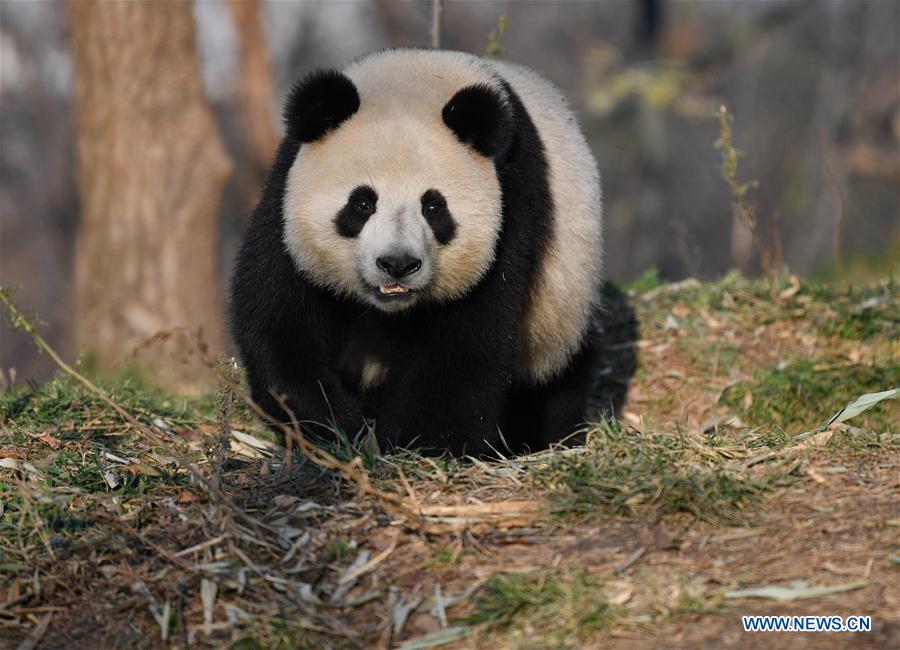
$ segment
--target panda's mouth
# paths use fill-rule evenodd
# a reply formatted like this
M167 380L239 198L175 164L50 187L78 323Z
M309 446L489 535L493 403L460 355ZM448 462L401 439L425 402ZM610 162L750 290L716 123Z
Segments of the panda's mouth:
M398 283L383 285L373 286L372 291L377 301L381 303L402 303L412 301L416 290Z
M406 294L410 292L410 288L398 283L394 283L396 284L384 285L378 287L379 294L383 295L383 296L400 295Z

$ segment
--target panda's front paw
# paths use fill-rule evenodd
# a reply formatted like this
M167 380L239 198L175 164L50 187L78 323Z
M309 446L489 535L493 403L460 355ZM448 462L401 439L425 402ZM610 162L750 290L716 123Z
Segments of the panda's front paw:
M375 432L381 450L387 452L399 450L408 450L428 456L439 456L449 453L454 456L497 457L496 449L499 449L499 437L496 426L486 426L481 419L450 422L445 418L429 418L416 421L411 417L400 419L383 415L376 421Z

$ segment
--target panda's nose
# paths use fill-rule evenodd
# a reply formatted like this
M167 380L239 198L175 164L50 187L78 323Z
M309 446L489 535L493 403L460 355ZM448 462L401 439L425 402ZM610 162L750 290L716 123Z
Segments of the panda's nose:
M422 260L405 253L397 255L382 256L376 259L376 266L382 271L395 279L399 279L416 273L422 267Z

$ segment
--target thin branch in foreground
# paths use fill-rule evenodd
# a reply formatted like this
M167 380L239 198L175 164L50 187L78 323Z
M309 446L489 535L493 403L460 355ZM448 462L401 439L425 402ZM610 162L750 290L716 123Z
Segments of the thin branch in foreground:
M721 151L721 163L720 172L730 191L733 211L749 230L763 271L768 275L771 301L775 302L778 298L777 289L778 277L781 271L781 261L770 247L765 245L760 233L758 217L748 198L749 192L758 186L758 181L739 182L737 178L738 158L741 154L734 146L732 135L732 117L724 103L715 114L719 121L720 134L713 146ZM771 226L770 220L769 237L779 236L777 230ZM780 255L780 242L777 247Z
M845 207L845 198L843 190L833 169L830 160L827 133L825 128L822 127L820 137L822 155L827 173L832 187L839 201L837 218L834 226L833 249L835 268L839 278L843 278L843 272L841 252L841 232L844 219Z
M488 44L486 48L484 56L491 59L496 59L501 57L505 51L502 42L510 24L509 15L507 6L500 15L496 26L491 31L488 37Z
M243 520L256 530L272 530L274 529L246 513L234 503L190 462L183 458L181 453L166 439L166 433L140 421L117 402L105 391L65 362L41 335L32 319L24 315L12 301L9 290L0 287L0 301L7 310L8 320L12 328L28 334L39 349L47 354L62 371L74 379L111 408L127 423L152 444L156 445L177 461L205 490L212 501L227 506L236 517Z
M403 511L408 516L417 520L421 519L416 507L401 495L380 490L372 484L359 456L346 463L340 461L328 452L311 442L302 434L299 424L293 416L291 426L279 421L256 404L239 383L236 372L227 372L211 357L205 344L195 334L181 330L171 330L173 335L185 335L198 352L203 363L214 372L222 390L229 390L232 396L237 395L265 422L277 428L284 433L285 437L316 465L336 471L358 487L360 491ZM165 438L165 433L141 422L119 404L106 392L64 361L39 333L34 322L23 314L12 301L9 290L0 287L0 301L6 308L10 324L13 329L27 333L39 349L47 353L60 369L80 383L109 406L125 421L152 443L157 445L178 461L205 490L211 501L228 507L235 517L246 522L256 531L265 530L272 531L271 527L246 513L223 493L219 485L202 474L194 464L182 458L181 454ZM280 406L285 410L286 406L281 398L277 397Z

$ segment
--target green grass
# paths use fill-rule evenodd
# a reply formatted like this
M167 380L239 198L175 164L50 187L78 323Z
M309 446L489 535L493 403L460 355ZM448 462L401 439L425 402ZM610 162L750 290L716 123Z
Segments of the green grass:
M457 553L456 549L449 546L434 548L431 555L423 564L423 567L430 568L447 566L461 561L462 557L462 553Z
M175 485L183 483L180 472L173 472L174 463L150 452L145 442L108 404L66 375L60 374L38 387L26 387L18 391L0 393L0 422L6 435L1 444L28 451L27 460L36 470L35 474L47 488L73 488L88 493L114 493L122 495L142 495L159 482ZM177 397L149 389L132 377L120 376L101 382L101 388L142 423L161 425L177 443L181 434L214 421L214 400L212 396L197 398ZM125 461L110 459L109 454Z
M615 611L607 602L603 589L603 583L596 577L581 569L566 569L548 573L532 574L505 572L493 576L482 588L474 605L474 614L467 618L468 623L485 625L489 630L500 631L528 626L532 631L561 643L591 636L605 629L615 619Z
M638 508L649 507L658 515L687 511L702 520L733 525L747 523L746 505L774 478L754 478L725 468L725 456L718 457L716 448L681 433L639 432L608 420L601 424L589 438L587 445L580 452L549 456L545 465L535 468L533 479L539 490L547 492L555 514L581 516L610 513L632 515Z
M881 433L857 427L850 429L836 431L828 441L828 448L835 450L845 450L853 452L862 452L869 449L895 450L895 453L900 453L900 426L895 424L890 432Z
M647 269L637 278L625 285L625 289L639 294L644 293L662 286L664 283L660 277L656 268L651 266Z
M275 618L266 621L265 625L252 625L249 634L228 646L234 650L318 650L322 648L337 649L348 649L356 647L350 641L322 634L312 630L304 629L293 621L283 620Z
M718 611L717 608L710 607L703 599L687 594L682 594L679 598L673 611L674 614L694 614L712 612Z
M153 510L144 508L147 499L155 500L175 495L190 484L187 473L164 455L156 454L109 405L68 376L60 374L39 386L26 386L16 391L0 392L0 445L22 467L16 481L0 481L0 536L8 553L26 558L37 548L62 549L81 545L86 538L92 538L93 551L99 552L108 546L96 540L106 538L106 518L125 517L131 526L139 527L151 524L157 516ZM190 399L162 394L143 385L132 376L120 375L101 382L101 387L143 423L162 422L177 442L178 433L212 421L213 398Z
M808 291L814 300L827 305L832 309L826 318L819 319L819 328L823 335L855 340L867 340L880 335L892 341L900 341L900 280L892 278L873 286L852 287L844 289L824 284L813 284Z
M664 317L673 304L681 304L697 307L701 306L716 309L730 309L734 306L724 305L723 301L735 301L738 305L757 300L770 304L770 292L768 281L748 278L736 270L730 271L715 281L703 282L691 278L672 284L660 277L655 267L650 267L640 276L623 287L630 293L640 295L656 289L664 289L653 297L652 307L651 311ZM778 288L783 289L790 286L788 280L781 279ZM757 306L761 303L752 302Z
M900 363L889 363L879 366L852 364L819 365L807 360L797 360L781 368L769 368L758 370L750 382L742 382L728 388L721 397L721 402L735 410L743 420L751 425L762 425L779 428L788 433L797 433L813 429L848 403L862 394L886 390L900 385ZM851 424L879 433L897 431L895 404L887 403L875 407L855 418ZM747 406L745 401L748 391L753 401Z
M18 390L0 393L0 423L10 427L12 433L27 431L55 431L54 435L64 440L76 440L96 432L108 431L114 422L120 419L108 405L68 375L60 373L39 386L26 386ZM207 395L195 398L171 395L150 387L134 376L127 373L99 380L99 387L139 420L150 425L158 417L171 427L192 427L204 422L213 422L215 417L215 395Z
M328 541L324 549L324 562L339 562L344 561L356 551L355 547L350 541L343 539L336 539Z
M207 640L247 648L372 647L391 623L393 592L408 602L440 584L445 594L465 595L445 612L485 647L583 647L605 642L612 629L680 618L685 625L728 608L705 584L697 553L670 549L686 565L681 579L647 560L605 585L597 576L613 576L589 555L570 557L561 541L550 551L543 540L564 530L617 542L618 536L683 523L709 528L711 537L730 534L714 528L765 520L781 503L768 490L785 484L821 512L820 487L856 479L856 466L887 459L900 442L895 434L900 400L883 403L829 433L828 447L807 451L793 434L812 429L861 394L900 385L900 365L887 354L896 338L897 282L888 281L866 288L840 289L804 282L773 303L766 283L732 274L715 283L662 287L652 271L633 285L645 340L629 412L659 427L602 422L590 431L585 446L493 462L424 457L410 450L381 457L364 435L346 435L322 445L342 462L357 458L376 488L419 505L453 506L467 519L466 508L484 503L523 502L532 507L496 519L474 516L461 533L455 515L410 519L390 501L364 494L352 476L308 462L298 453L288 476L280 459L231 458L222 468L223 491L235 508L217 502L188 470L211 475L216 460L209 453L217 419L216 394L191 399L164 393L126 372L98 381L105 392L154 432L141 432L100 398L66 375L0 395L0 449L6 462L0 482L0 581L31 590L36 573L46 588L22 606L61 606L48 633L58 646L68 627L97 617L139 577L152 591L144 601L132 594L127 616L135 625L115 632L133 643L151 645L161 634L147 603L172 603L170 641L200 623L200 577L219 583L215 620L220 624L230 603L249 613ZM372 591L374 599L352 609L297 600L301 584L327 603L340 575L366 549L377 558L386 550L384 532L397 532L400 543L354 586L354 598ZM312 535L283 563L287 551L276 534L244 526L238 508L272 526L308 527ZM428 607L422 603L391 644L428 632ZM235 428L262 438L270 434L242 403L230 419ZM730 429L726 423L704 434L697 426L709 416L736 415L751 429ZM317 502L323 508L300 516L272 498L280 494ZM186 571L170 554L207 542L202 552L180 556L196 568ZM885 485L893 466L872 463L872 484ZM813 355L773 368L773 345L787 355ZM473 592L483 577L482 546L489 551L493 577ZM794 470L809 463L828 483L823 485ZM523 520L525 535L510 545L504 526L518 527ZM718 404L712 402L730 380L733 367L747 380L725 389ZM77 599L82 587L104 595L96 602ZM676 331L661 327L672 312L680 323ZM227 562L227 568L197 569L211 560ZM610 605L633 587L636 597ZM549 562L559 552L564 561L558 566ZM97 629L91 643L108 638Z

